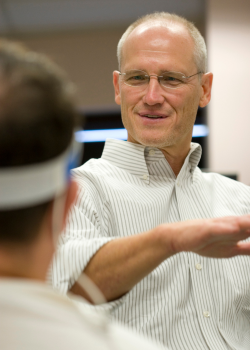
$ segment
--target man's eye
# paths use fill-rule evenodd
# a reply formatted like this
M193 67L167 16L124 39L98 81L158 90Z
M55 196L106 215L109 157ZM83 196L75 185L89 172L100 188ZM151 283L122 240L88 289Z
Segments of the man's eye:
M130 82L132 80L137 81L141 81L145 80L145 76L143 75L136 75L132 76L129 76L128 79Z
M172 76L170 75L166 75L165 77L164 75L162 79L164 83L168 83L177 85L178 84L183 83L183 80L179 77Z
M174 77L170 77L172 76L168 77L167 76L167 80L172 81L178 81L178 79Z

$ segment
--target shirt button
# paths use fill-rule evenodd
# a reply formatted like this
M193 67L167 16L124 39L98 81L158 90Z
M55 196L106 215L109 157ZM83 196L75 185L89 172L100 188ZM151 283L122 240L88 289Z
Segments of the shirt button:
M197 270L201 270L202 268L201 264L197 263L195 266L195 267Z
M142 179L147 180L148 179L148 175L147 174L143 174Z
M155 154L155 152L152 148L149 152L150 157L151 156L154 156Z
M180 187L181 185L181 183L179 182L177 182L177 186Z
M210 312L208 311L203 311L203 315L207 318L211 317L210 316Z

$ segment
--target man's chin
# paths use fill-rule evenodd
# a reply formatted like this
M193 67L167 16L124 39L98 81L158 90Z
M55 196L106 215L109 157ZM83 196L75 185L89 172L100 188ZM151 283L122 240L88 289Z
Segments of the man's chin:
M162 139L157 138L138 138L136 141L127 139L130 142L132 142L140 144L146 147L149 147L163 149L169 147L170 147L174 144L170 141L172 140L167 140L166 138Z

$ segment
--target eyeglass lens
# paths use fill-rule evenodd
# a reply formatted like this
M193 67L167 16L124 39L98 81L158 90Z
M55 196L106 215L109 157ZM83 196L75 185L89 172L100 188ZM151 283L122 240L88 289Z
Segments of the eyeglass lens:
M150 79L150 76L145 73L145 72L137 70L133 71L130 71L122 74L121 76L124 83L130 86L142 86L148 84ZM176 72L163 72L161 76L157 76L158 80L160 84L166 87L172 88L176 88L185 83L186 82L186 78L182 73Z

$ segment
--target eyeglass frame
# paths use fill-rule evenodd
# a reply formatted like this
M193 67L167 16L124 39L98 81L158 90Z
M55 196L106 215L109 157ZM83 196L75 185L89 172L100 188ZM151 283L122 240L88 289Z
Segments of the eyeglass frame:
M147 79L147 84L145 84L146 87L148 85L150 81L150 77L153 76L157 78L159 84L163 87L169 89L177 89L182 87L183 86L181 83L181 86L171 87L165 86L161 83L161 79L159 79L164 77L162 75L150 74L145 74L145 77L149 79ZM182 74L182 78L184 79L188 79L196 75L200 74L204 74L205 73L201 71L189 76L185 76L184 74L180 72L171 71L167 71L163 73L177 73ZM139 86L133 85L129 85L128 83L124 82L127 86L135 87L139 87L144 86L144 84L142 85L137 85ZM117 71L119 75L120 76L124 76L127 74L126 72L122 73L119 71ZM146 73L145 71L141 70L137 70L135 69L134 71L138 71ZM132 71L134 70L130 70Z

